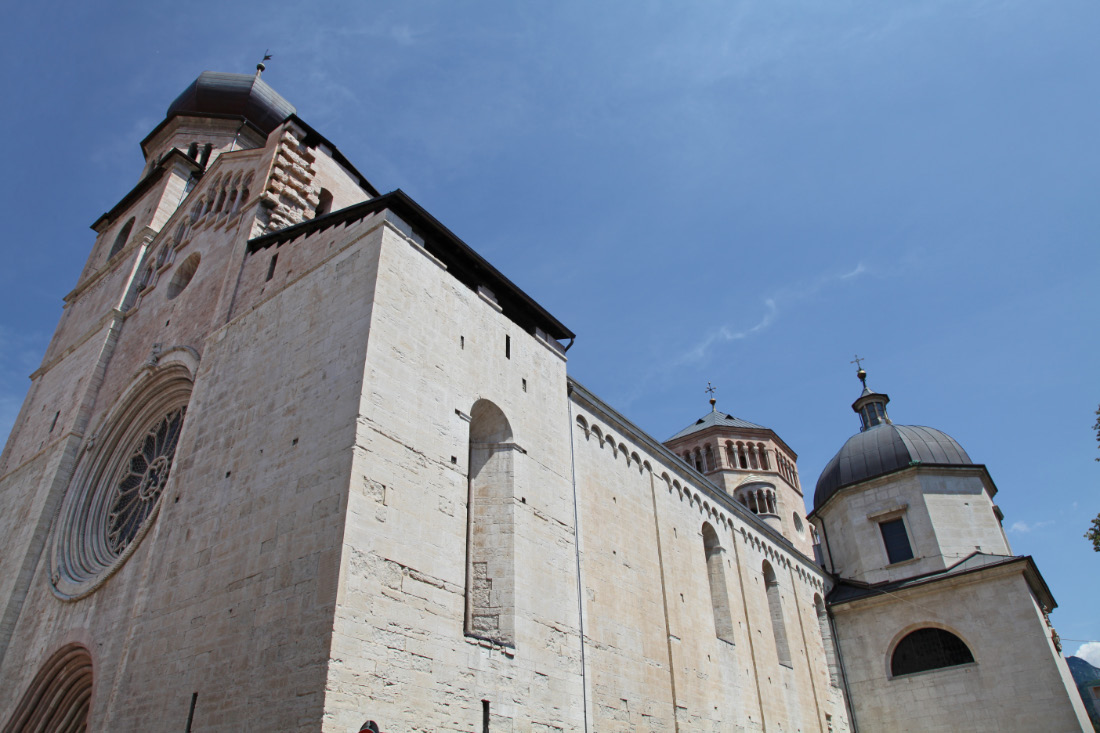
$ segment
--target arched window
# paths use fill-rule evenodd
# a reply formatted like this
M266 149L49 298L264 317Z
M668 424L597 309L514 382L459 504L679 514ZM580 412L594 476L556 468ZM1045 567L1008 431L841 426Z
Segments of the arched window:
M831 686L839 687L839 672L836 651L826 609L820 594L814 594L814 605L824 646L825 658Z
M239 203L238 207L247 203L249 196L249 190L252 180L252 175L250 174L244 181L239 199Z
M734 643L733 626L725 578L725 572L723 558L724 551L719 542L718 536L712 526L708 523L703 523L702 533L710 592L717 638Z
M698 448L696 448L693 453L694 463L694 468L699 471L703 471L702 457L700 452Z
M716 468L713 452L711 447L708 443L704 450L705 470L712 470Z
M775 640L777 655L779 663L788 667L792 666L790 651L786 633L779 585L776 575L769 562L763 561L762 569L768 601L772 630Z
M469 449L469 491L467 517L467 561L465 634L509 646L515 645L514 599L515 595L513 488L515 446L509 422L503 412L492 402L480 399L471 410Z
M916 630L905 636L896 646L891 659L891 673L894 677L970 663L975 661L971 652L965 643L956 635L939 628L928 627Z
M122 250L130 236L135 220L132 216L125 224L116 237L109 253L108 259L114 257L118 252Z
M764 444L758 443L757 445L760 456L761 465L764 470L771 470L767 454L767 450Z
M35 733L83 731L87 728L92 691L92 660L88 650L78 644L69 644L53 655L40 670L24 694L4 728L5 731L20 731L24 733Z
M745 449L743 444L739 442L737 445L737 451L738 449L740 467L743 469L748 469L748 464L745 453Z
M320 191L318 198L319 199L314 214L315 218L322 216L328 213L332 210L333 196L331 192L323 188Z

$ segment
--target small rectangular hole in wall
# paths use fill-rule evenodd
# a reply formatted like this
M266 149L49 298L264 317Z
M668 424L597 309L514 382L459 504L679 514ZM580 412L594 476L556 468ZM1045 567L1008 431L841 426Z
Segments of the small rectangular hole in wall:
M50 434L56 426L60 413L58 410L55 414L50 426L49 430Z
M527 381L526 379L522 379L522 389L525 393L527 390Z
M489 733L490 709L490 700L482 700L483 720L483 728L482 726L483 733Z
M464 345L465 341L464 336L460 336L460 348L463 349L464 349Z
M457 464L457 456L451 456L451 463L453 464Z
M510 359L510 335L506 335L505 352L506 358Z
M292 441L292 446L296 446L298 444L299 440L298 438L294 438Z
M270 281L273 277L276 267L278 254L276 253L272 255L270 260L269 265L266 276L265 281Z

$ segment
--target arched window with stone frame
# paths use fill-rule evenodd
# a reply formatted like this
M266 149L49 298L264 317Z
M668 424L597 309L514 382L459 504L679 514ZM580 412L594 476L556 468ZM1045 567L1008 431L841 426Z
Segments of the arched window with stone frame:
M715 461L714 454L711 445L707 444L704 449L704 461L705 469L709 471L717 468Z
M734 630L725 575L724 550L714 529L710 523L705 522L702 527L702 536L716 635L719 639L734 644Z
M498 406L482 398L474 404L470 414L467 528L466 602L464 629L467 635L507 646L515 646L514 474L514 459L516 448L509 422Z
M964 641L952 632L936 627L923 627L906 634L896 645L891 655L891 676L896 677L966 664L974 663L975 659L970 649Z
M771 470L766 446L762 443L758 443L757 448L760 457L761 467L764 470Z
M136 219L132 216L119 231L109 252L108 259L112 258L124 248L129 238Z
M788 667L792 666L791 653L786 631L780 588L776 574L770 563L765 560L762 564L762 571L768 603L770 619L773 634L779 663Z

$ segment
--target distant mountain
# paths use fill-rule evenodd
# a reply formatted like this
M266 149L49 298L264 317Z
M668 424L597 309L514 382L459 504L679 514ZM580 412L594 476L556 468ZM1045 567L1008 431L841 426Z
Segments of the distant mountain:
M1100 682L1100 668L1094 666L1085 660L1075 656L1069 656L1066 659L1072 675L1075 681L1079 685Z

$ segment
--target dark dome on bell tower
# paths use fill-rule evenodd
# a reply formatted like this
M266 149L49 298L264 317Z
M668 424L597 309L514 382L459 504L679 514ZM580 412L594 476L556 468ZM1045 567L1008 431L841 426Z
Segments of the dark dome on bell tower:
M905 468L916 463L940 465L965 465L973 463L964 449L955 439L939 430L922 426L895 425L888 416L885 408L890 396L872 390L866 386L866 372L860 368L857 374L863 386L863 391L851 407L861 418L861 431L847 440L838 453L829 461L818 480L814 496L814 511L821 508L839 489Z
M296 108L261 79L259 71L254 74L240 74L205 71L172 102L167 111L166 119L181 114L185 115L242 117L267 134L296 112Z

